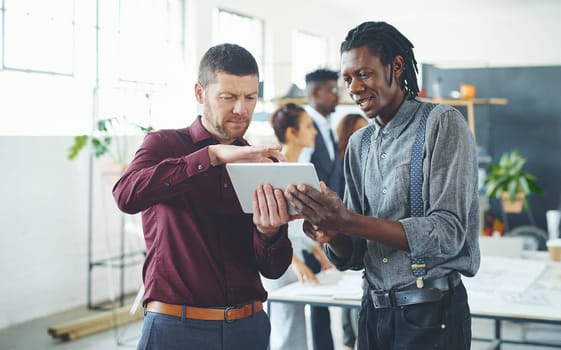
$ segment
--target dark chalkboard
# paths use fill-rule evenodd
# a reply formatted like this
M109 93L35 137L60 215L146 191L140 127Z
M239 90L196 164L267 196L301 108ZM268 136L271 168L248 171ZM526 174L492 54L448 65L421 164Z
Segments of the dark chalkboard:
M427 91L429 98L433 95L432 87L434 81L441 78L441 89L443 97L448 97L450 90L459 90L460 83L469 83L477 86L477 97L499 97L508 99L508 104L504 106L479 105L475 107L476 133L477 142L491 157L492 161L497 161L502 154L516 148L527 159L526 170L537 176L539 185L544 189L545 194L529 196L529 202L537 225L546 231L545 210L561 208L561 96L558 96L561 79L561 66L485 68L441 68L425 63L422 67L422 85ZM530 224L527 214L509 214L507 218L510 230L517 226ZM491 214L500 217L502 213L498 202L491 200ZM460 107L458 109L465 115L466 111Z

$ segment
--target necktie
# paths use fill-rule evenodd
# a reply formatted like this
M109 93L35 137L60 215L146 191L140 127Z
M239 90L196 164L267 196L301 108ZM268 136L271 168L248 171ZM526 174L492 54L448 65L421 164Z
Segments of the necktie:
M334 156L337 157L338 147L337 143L334 137L333 131L330 128L329 130L329 134L332 144L334 152Z

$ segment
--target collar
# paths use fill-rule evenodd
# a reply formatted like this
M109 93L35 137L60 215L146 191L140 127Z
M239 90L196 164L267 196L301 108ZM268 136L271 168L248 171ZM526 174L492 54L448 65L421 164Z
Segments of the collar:
M317 125L324 128L330 129L331 127L331 114L326 117L321 114L309 105L305 107L306 111Z
M418 109L421 105L420 101L416 99L405 99L395 115L388 123L385 127L381 126L375 118L375 122L378 130L383 129L385 134L388 134L393 137L397 138L407 126L410 122L415 116Z

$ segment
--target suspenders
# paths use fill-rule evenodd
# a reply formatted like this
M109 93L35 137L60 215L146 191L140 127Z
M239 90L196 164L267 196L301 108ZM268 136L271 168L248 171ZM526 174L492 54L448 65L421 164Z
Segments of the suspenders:
M436 105L434 104L427 104L422 114L416 133L416 137L412 149L410 167L410 211L412 217L419 217L424 216L424 208L422 196L423 172L423 152L425 140L426 124L430 113ZM366 172L366 164L371 143L371 139L376 127L375 125L370 125L364 132L361 139L361 149L360 153L361 171L364 179ZM417 288L423 288L423 279L427 272L425 260L423 257L411 257L411 265L412 273L416 278ZM363 184L361 200L361 204L364 211L365 199L364 186Z

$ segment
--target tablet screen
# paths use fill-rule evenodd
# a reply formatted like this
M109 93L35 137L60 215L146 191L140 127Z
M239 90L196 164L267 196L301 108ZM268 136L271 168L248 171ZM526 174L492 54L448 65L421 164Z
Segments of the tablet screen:
M289 184L305 183L319 189L319 181L314 167L312 163L227 163L226 168L243 211L246 213L253 213L253 208L252 204L253 196L253 192L258 185L269 183L274 187L284 191ZM295 210L289 203L289 210L290 214L296 214Z

